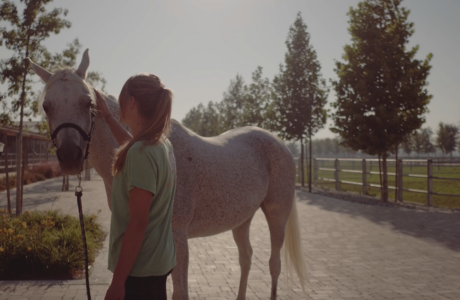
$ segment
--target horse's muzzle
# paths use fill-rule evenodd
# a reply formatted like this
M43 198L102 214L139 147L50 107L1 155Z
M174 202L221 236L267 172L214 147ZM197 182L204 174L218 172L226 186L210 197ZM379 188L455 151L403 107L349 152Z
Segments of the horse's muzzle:
M56 152L63 175L73 175L77 174L82 171L83 161L83 153L81 148L77 145L71 143L67 143L62 145L58 148Z

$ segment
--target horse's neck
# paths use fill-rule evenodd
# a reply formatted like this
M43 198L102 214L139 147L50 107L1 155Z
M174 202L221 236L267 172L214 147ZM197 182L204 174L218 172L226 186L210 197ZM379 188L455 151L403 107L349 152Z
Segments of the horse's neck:
M106 121L98 115L95 120L94 138L92 140L89 158L91 163L100 176L103 177L104 181L111 182L112 177L111 172L111 168L114 151L119 146L114 137ZM119 105L113 96L102 94L102 95L106 100L111 114L118 120L119 114L118 115Z

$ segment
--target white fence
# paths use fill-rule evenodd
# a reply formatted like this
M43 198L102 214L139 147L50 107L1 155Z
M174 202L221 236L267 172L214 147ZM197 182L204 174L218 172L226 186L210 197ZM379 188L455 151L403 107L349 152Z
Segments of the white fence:
M460 173L454 173L455 176L451 177L435 176L433 170L436 166L439 170L446 165L454 167L460 166L460 161L451 161L447 162L443 161L423 160L419 160L401 159L397 161L393 158L386 161L394 168L395 172L387 172L387 176L395 176L395 186L388 186L388 188L396 191L395 197L397 201L403 201L403 192L411 192L415 193L426 194L426 205L433 206L433 195L452 197L460 197L460 194L438 193L433 191L433 180L454 181L460 181ZM319 180L334 182L336 191L340 189L340 183L361 186L361 190L362 194L367 194L367 188L372 187L381 188L380 184L368 183L368 175L380 175L377 159L339 159L315 158L313 162L313 182L316 187ZM422 179L426 179L426 189L419 189L405 188L403 177L410 177ZM407 173L407 171L411 172L414 167L420 170L420 166L426 166L426 172L420 173ZM351 176L353 180L342 180L339 174L353 174L356 176ZM319 176L320 170L322 174L331 174L331 177ZM373 172L373 168L378 170Z
M43 162L52 161L57 161L57 157L51 154L38 154L28 153L26 163L29 168L33 167L35 165L39 164ZM17 154L15 153L8 153L8 169L11 173L16 171L16 162ZM6 165L5 158L5 153L3 153L0 157L0 173L4 173L6 172L5 163Z

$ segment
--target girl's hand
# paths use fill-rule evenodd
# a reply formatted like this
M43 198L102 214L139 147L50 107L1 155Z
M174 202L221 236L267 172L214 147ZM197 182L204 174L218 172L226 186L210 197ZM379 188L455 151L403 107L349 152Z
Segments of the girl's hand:
M97 109L99 113L99 115L103 117L105 119L110 115L111 115L106 101L99 93L95 88L94 91L96 95L96 99Z
M125 288L124 284L114 284L112 283L107 291L106 295L104 299L107 300L124 300L125 296Z

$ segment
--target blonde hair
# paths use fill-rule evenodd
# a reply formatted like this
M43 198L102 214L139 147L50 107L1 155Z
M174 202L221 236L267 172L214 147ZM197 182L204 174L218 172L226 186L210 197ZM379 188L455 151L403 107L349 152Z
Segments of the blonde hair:
M128 152L132 145L139 141L143 141L142 147L149 145L154 145L165 140L169 134L171 126L171 118L172 100L173 92L165 87L160 78L152 74L139 74L131 77L127 80L122 89L119 98L120 111L123 115L123 110L126 106L128 99L132 96L137 104L138 112L144 119L150 121L145 128L140 134L124 144L116 150L112 171L112 174L115 175L120 172L123 167Z

